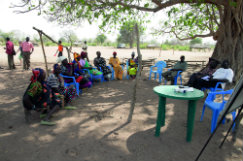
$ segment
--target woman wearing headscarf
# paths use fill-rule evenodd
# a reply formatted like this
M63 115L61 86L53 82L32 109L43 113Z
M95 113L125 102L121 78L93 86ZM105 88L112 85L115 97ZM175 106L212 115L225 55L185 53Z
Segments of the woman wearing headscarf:
M82 69L88 69L90 74L95 75L101 75L104 74L96 69L93 69L93 68L89 63L87 60L87 52L82 51L81 54L81 56L79 62L81 66Z
M132 52L131 57L132 58L128 59L128 75L133 79L137 78L136 77L137 69L138 66L136 62L135 56L135 52Z
M106 66L106 62L104 58L102 56L101 58L101 53L102 52L98 51L96 53L97 56L94 60L94 65L103 72L103 77L104 75L105 80L108 80L106 81L110 80L112 75L111 76L111 71L109 67Z
M80 83L79 84L80 89L81 88L85 88L93 86L92 85L92 84L89 80L89 79L85 77L80 75L78 76L74 74L74 67L72 63L68 63L67 58L63 56L62 56L58 58L57 62L60 62L61 64L61 74L69 76L74 76L76 80L76 82ZM71 80L73 79L70 79L66 78L68 79L63 80L68 83L73 81Z
M61 71L61 67L57 64L54 64L53 68L53 72L47 79L47 84L51 87L53 94L59 94L64 96L64 101L65 105L71 104L72 100L74 99L76 95L76 91L74 87L73 86L65 87L64 86L64 81L62 77L60 75Z
M45 79L45 72L43 69L39 68L34 68L36 69L32 70L33 76L31 77L31 81L23 97L23 104L25 111L25 119L28 124L30 120L31 110L42 111L42 114L46 114L41 122L41 124L46 125L53 125L56 123L48 121L50 120L51 115L61 107L61 100L59 99L54 95L53 96L50 87L46 84Z
M117 53L115 52L113 52L113 58L112 56L109 60L109 63L113 68L115 72L115 78L119 80L122 80L123 74L123 72L122 67L121 67L119 58L115 57L117 56Z

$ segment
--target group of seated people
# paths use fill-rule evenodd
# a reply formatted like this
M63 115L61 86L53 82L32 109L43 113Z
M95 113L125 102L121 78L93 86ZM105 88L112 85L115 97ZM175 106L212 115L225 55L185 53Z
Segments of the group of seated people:
M221 88L225 89L225 84L228 83L232 83L234 75L233 71L230 67L229 61L227 60L223 60L222 64L217 60L212 58L209 58L209 62L207 66L205 68L198 72L191 75L188 82L184 85L188 86L193 87L200 90L207 88L214 88L218 82L221 82ZM185 57L181 56L179 61L174 65L172 69L162 73L162 75L166 80L171 81L172 86L174 83L174 79L177 74L178 71L184 72L187 68L187 64L185 61ZM220 63L221 67L217 69L217 67Z
M73 106L68 106L76 96L76 90L74 86L64 87L64 82L69 83L73 81L73 78L63 78L62 75L74 77L79 86L80 89L87 88L91 87L93 81L99 81L97 80L91 80L98 78L98 79L103 78L98 76L104 76L104 79L108 81L111 80L112 72L111 68L106 65L105 59L101 56L101 52L99 51L96 52L97 56L94 60L95 69L87 59L87 52L83 51L80 53L82 54L74 53L74 59L72 63L68 63L68 59L63 56L58 57L57 64L53 64L53 71L46 80L46 74L44 70L40 68L36 68L32 70L33 75L32 75L30 83L24 94L23 99L23 104L25 111L25 116L26 122L30 122L31 110L41 111L40 117L42 118L41 124L46 125L54 125L55 123L50 121L50 118L53 113L57 111L65 105L67 107L71 107L68 109L75 109ZM121 80L123 75L123 69L121 66L121 64L116 52L113 52L113 57L109 58L109 63L114 71L116 79ZM132 53L132 57L129 61L128 74L130 74L131 78L135 78L136 74L137 67L135 58L135 53Z
M72 63L68 63L68 59L63 56L58 57L57 64L53 64L53 71L46 80L46 74L44 70L40 68L36 68L32 70L33 74L29 85L23 96L23 103L25 110L25 118L27 122L29 122L31 110L41 111L40 117L44 119L40 123L46 125L54 125L55 123L50 121L51 115L59 109L63 107L69 107L72 109L70 105L73 99L77 96L75 87L72 86L64 87L64 82L67 83L72 82L74 78L79 85L80 89L92 87L92 82L97 81L92 79L104 79L108 81L111 80L112 74L112 70L114 70L115 79L121 80L123 77L123 68L116 52L113 52L113 56L109 60L109 66L107 66L106 61L101 55L100 51L96 52L97 56L94 60L95 69L87 59L87 52L83 51L80 53L82 54L74 53L74 59ZM214 87L217 82L232 82L234 74L232 70L229 67L229 61L225 59L222 63L220 68L216 70L217 66L220 62L214 59L210 58L207 66L199 72L192 74L186 85L192 87L199 89ZM172 69L161 74L166 80L170 80L173 85L174 83L174 78L177 74L178 71L185 71L187 68L187 64L185 60L185 56L181 56L180 61L175 64ZM134 51L128 61L127 74L133 79L136 77L138 65L138 61L135 57ZM73 78L63 78L62 75L73 77Z

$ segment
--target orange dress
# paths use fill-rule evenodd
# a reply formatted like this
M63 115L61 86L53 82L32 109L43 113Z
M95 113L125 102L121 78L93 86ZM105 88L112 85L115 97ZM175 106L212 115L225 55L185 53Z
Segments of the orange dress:
M121 80L122 80L123 75L123 71L121 66L120 63L119 59L116 57L117 58L111 57L109 60L109 64L111 64L112 65L115 72L115 78Z

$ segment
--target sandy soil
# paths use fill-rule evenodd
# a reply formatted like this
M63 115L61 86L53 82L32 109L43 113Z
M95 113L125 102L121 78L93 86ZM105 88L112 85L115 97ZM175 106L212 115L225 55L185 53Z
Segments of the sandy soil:
M21 99L28 84L31 72L22 70L21 66L17 66L17 69L13 71L5 70L0 70L0 157L0 161L15 161L19 160L30 161L42 160L43 161L110 161L156 161L160 160L171 161L185 161L194 160L210 134L211 111L206 110L203 122L199 122L204 99L198 101L192 142L187 143L186 139L187 101L167 99L166 126L161 128L161 136L157 138L154 135L158 102L158 96L153 93L153 87L159 84L155 81L148 81L148 68L144 69L138 88L137 101L133 117L133 121L129 124L126 124L127 117L129 112L133 84L131 80L114 81L95 84L92 89L84 90L82 95L72 103L79 109L71 111L62 110L55 114L52 120L58 123L52 127L43 126L39 124L40 120L38 113L32 112L32 123L29 125L25 123ZM242 160L243 133L239 133L237 137L237 141L233 143L230 136L221 150L218 147L230 124L226 123L220 127L215 136L202 156L200 160L211 161L238 161ZM186 60L207 60L211 53L193 52L178 52L166 51L152 50L142 50L143 59L156 58L161 54L160 59L178 59L182 54L186 56ZM95 47L88 47L89 55L92 60L95 56L95 51L100 50L104 58L109 58L114 50L118 51L118 56L122 58L129 57L133 50L129 49L122 49L118 50L113 48ZM40 48L37 48L31 57L32 67L44 67L42 54ZM48 60L50 68L55 61L54 53L57 48L49 47L46 49L48 56ZM6 67L6 56L1 48L0 52L1 56L0 65ZM186 82L188 74L198 69L189 69L187 73L183 74L184 78Z

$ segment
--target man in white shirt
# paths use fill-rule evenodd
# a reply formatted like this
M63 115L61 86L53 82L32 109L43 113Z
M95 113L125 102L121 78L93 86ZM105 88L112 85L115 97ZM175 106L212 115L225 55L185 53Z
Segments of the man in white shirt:
M218 82L222 82L224 83L221 88L223 88L225 87L225 83L232 83L234 75L233 69L229 68L229 62L228 60L224 60L222 63L221 68L217 69L213 74L212 76L204 77L198 81L198 82L195 88L199 89L206 88L215 87L217 83Z
M90 62L89 59L87 50L88 46L87 45L87 41L84 41L83 45L82 46L82 50L87 53L87 58L86 58L88 62Z

